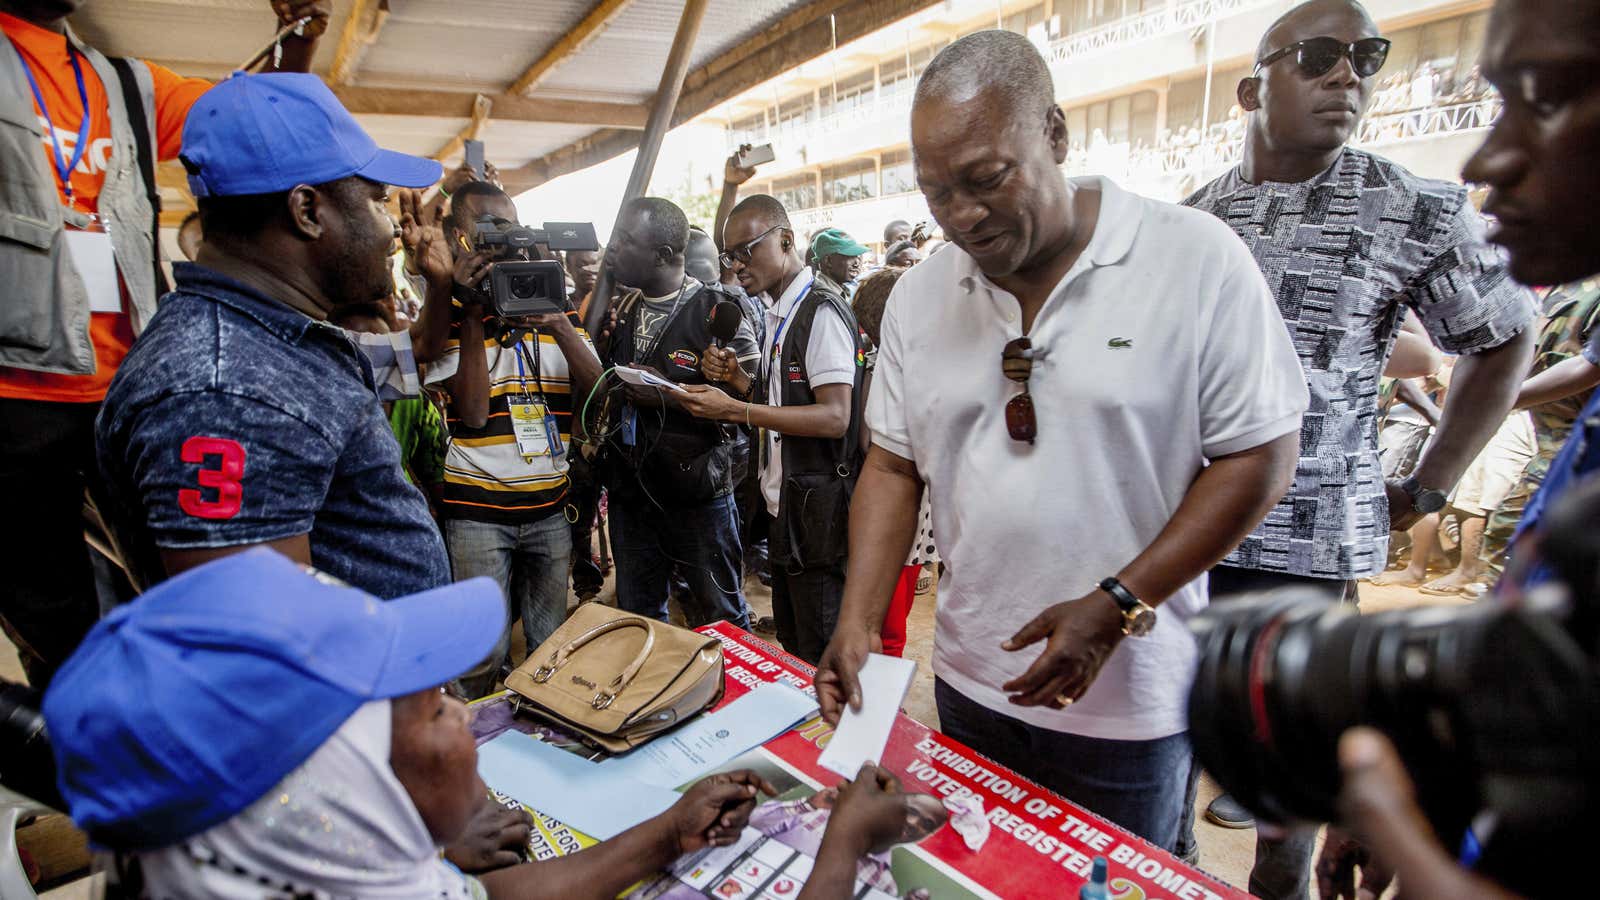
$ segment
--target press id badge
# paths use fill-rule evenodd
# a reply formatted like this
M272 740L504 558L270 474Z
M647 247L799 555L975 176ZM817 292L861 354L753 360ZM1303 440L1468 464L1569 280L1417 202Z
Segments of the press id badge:
M515 439L519 453L527 463L540 456L558 455L559 434L555 434L553 442L549 424L553 417L549 416L543 403L525 395L509 395L508 407Z
M93 222L87 230L66 229L64 235L69 256L86 289L92 313L122 313L121 295L110 234L97 222Z

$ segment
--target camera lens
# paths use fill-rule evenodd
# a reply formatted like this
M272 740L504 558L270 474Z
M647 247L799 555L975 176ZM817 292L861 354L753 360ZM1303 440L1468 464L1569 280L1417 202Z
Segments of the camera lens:
M512 298L519 300L532 300L540 295L540 280L537 275L527 274L511 276L508 280L508 287Z
M1438 785L1471 779L1459 769L1460 709L1468 687L1465 672L1479 642L1486 617L1468 610L1431 608L1362 617L1352 605L1329 605L1324 599L1289 590L1215 605L1191 623L1201 649L1201 662L1190 700L1191 739L1201 763L1240 801L1264 817L1281 822L1334 820L1341 779L1335 753L1340 735L1353 725L1372 724L1390 735L1405 758L1427 758L1435 780L1419 779L1419 792L1427 796Z
M1190 622L1199 646L1199 666L1189 700L1190 737L1197 760L1237 800L1264 818L1284 823L1335 821L1341 780L1336 751L1341 734L1355 725L1371 725L1388 735L1415 781L1419 804L1447 845L1458 841L1477 814L1492 808L1504 828L1527 831L1531 822L1563 819L1553 809L1571 809L1591 793L1595 769L1588 734L1595 720L1595 679L1584 654L1552 612L1483 602L1465 607L1425 607L1361 616L1353 605L1330 605L1318 595L1289 589L1214 605Z

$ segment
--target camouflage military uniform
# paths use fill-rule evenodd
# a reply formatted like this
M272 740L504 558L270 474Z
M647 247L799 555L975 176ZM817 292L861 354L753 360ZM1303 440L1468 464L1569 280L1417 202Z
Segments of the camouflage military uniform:
M1503 569L1505 549L1519 522L1527 502L1539 488L1552 461L1569 435L1577 416L1590 396L1590 390L1531 408L1537 443L1537 453L1527 465L1518 483L1489 517L1483 539L1483 556L1497 576ZM1554 289L1547 296L1544 304L1546 315L1530 377L1581 353L1600 320L1600 278Z

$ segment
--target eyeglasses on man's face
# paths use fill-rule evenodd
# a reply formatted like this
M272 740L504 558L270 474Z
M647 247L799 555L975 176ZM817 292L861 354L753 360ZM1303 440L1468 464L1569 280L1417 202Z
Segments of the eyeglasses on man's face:
M785 226L778 225L771 228L749 241L725 251L719 255L719 263L726 268L732 268L736 263L746 265L751 262L754 250L766 237Z

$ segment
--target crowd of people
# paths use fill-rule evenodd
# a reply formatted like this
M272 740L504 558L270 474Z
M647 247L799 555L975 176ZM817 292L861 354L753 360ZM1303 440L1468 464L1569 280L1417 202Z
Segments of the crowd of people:
M1238 92L1242 161L1177 206L1135 196L1105 177L1063 177L1073 146L1046 62L1024 36L997 29L951 42L919 76L910 121L917 178L935 223L888 223L879 253L838 228L799 234L778 199L740 191L755 171L730 158L715 220L696 224L667 199L628 199L599 253L486 239L522 226L496 176L380 149L307 65L330 16L328 0L272 0L287 35L276 72L208 82L101 55L65 27L75 3L0 0L11 120L41 126L6 144L0 260L14 299L0 315L1 478L30 525L4 544L9 581L0 616L44 702L66 800L128 896L473 896L609 896L682 854L733 841L770 785L750 771L707 778L662 817L558 862L520 863L528 823L485 801L461 700L490 694L515 665L514 625L531 652L605 582L594 541L609 549L618 608L661 620L770 629L787 652L813 665L824 718L860 703L858 673L871 652L903 653L918 581L940 572L933 656L940 730L1151 843L1193 861L1197 779L1184 708L1197 651L1185 623L1204 607L1283 587L1354 605L1363 578L1467 595L1535 582L1540 524L1553 499L1593 468L1600 336L1600 249L1583 223L1600 150L1600 91L1547 73L1600 45L1600 19L1579 5L1497 0L1481 77L1501 90L1506 108L1463 175L1489 188L1490 231L1463 185L1430 180L1350 144L1378 92L1389 42L1355 0L1309 0L1272 23ZM1468 878L1422 833L1392 748L1375 738L1349 752L1347 827L1313 866L1313 832L1260 833L1249 889L1267 899L1355 893L1352 871L1377 854L1417 897L1461 897ZM806 897L846 896L861 858L889 845L908 809L892 777L869 768L838 793ZM147 186L118 156L182 160L199 213L183 223L168 291ZM502 313L492 275L501 263L556 260L566 281L543 313ZM745 576L771 584L772 621L754 620ZM1223 795L1205 815L1247 828L1253 813ZM115 279L90 277L89 254L115 261ZM319 823L338 840L308 840L293 822ZM82 151L105 138L111 159Z

